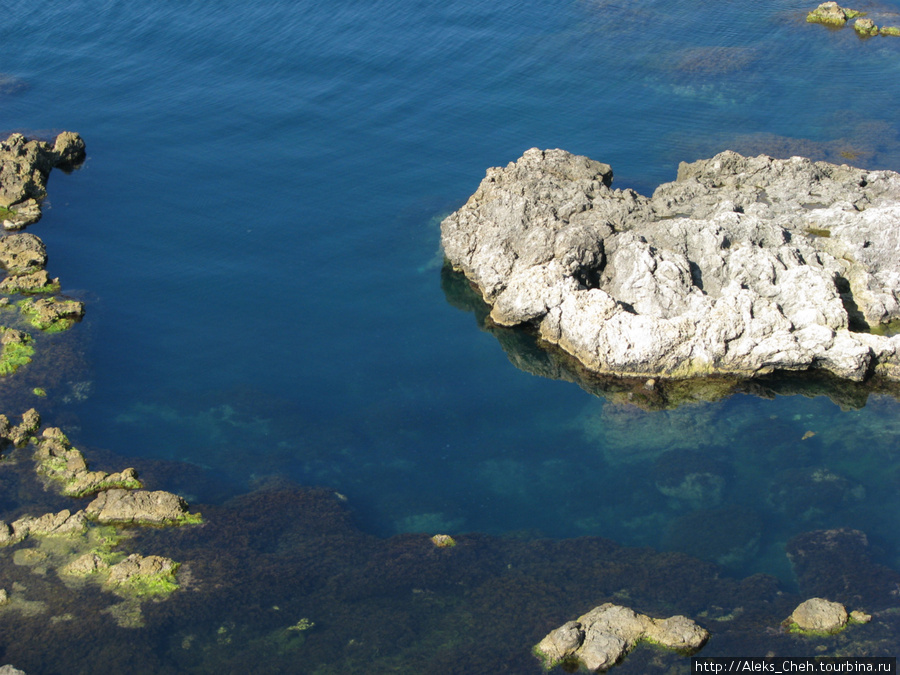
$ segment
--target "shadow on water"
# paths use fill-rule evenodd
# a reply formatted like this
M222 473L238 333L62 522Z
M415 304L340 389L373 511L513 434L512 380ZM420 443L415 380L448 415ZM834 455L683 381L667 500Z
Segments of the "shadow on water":
M826 396L844 410L863 408L871 394L885 394L900 399L900 384L876 378L860 383L845 380L826 373L797 373L783 372L752 379L731 377L708 377L689 380L653 380L599 375L588 370L576 359L556 346L542 340L526 328L510 328L494 324L489 317L490 308L461 272L457 272L445 264L441 272L441 284L448 303L456 308L473 314L480 329L496 337L512 364L526 372L543 377L575 383L587 392L610 402L631 405L647 410L667 410L691 403L719 401L736 394L748 394L767 399L783 396L801 395L809 397Z

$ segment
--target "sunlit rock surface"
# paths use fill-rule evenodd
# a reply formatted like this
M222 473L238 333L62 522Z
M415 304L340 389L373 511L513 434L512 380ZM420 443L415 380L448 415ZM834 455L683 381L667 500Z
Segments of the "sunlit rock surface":
M900 317L900 227L900 175L889 171L869 171L796 157L782 161L765 156L747 158L730 151L680 167L677 181L660 186L649 199L629 189L613 191L611 167L564 151L532 149L506 168L492 168L468 203L442 222L442 243L449 262L475 285L490 309L489 321L497 326L531 326L541 339L574 357L589 373L622 377L675 379L717 376L756 377L778 371L826 372L856 382L875 375L894 380L900 378L899 337L874 334Z

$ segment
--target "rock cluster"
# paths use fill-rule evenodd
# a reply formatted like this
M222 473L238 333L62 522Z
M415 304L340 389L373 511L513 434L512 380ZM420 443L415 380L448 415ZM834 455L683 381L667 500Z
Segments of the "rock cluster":
M610 166L560 150L534 149L504 168L492 168L465 205L442 222L442 244L449 263L464 274L491 307L490 321L501 326L531 326L544 342L557 345L594 373L621 377L678 378L719 375L750 377L778 371L823 371L858 382L875 373L894 380L900 379L900 338L870 333L900 317L900 175L889 171L871 171L799 158L744 157L728 150L708 160L680 164L676 181L659 186L650 199L629 189L613 191Z
M834 28L841 28L851 19L864 16L865 12L842 7L837 2L829 1L821 4L815 9L808 13L806 21L810 23L819 23ZM900 28L891 26L885 26L879 29L871 18L858 18L853 25L854 30L862 37L871 37L876 35L895 36L900 36Z
M66 496L82 497L113 488L137 489L142 487L134 468L127 468L119 472L113 473L89 470L82 453L71 445L67 438L59 428L52 427L44 430L41 437L37 442L37 449L34 455L37 465L36 472L62 484L61 493Z
M816 9L809 12L807 16L806 21L810 23L818 23L834 27L843 27L848 20L864 14L862 12L839 6L837 2L829 1L820 4Z
M0 440L18 447L34 443L35 472L43 476L65 496L78 497L97 494L84 510L73 512L66 510L37 517L25 516L11 523L0 521L0 546L15 545L30 537L65 537L71 539L71 550L67 555L69 559L59 564L59 573L64 577L81 577L94 574L105 589L127 598L167 595L178 588L174 575L179 564L165 557L133 555L125 557L113 550L118 542L117 536L107 534L100 535L93 529L102 526L138 525L151 526L196 524L202 522L201 515L189 513L187 503L175 494L163 491L145 492L132 467L113 473L89 470L83 454L72 446L62 431L55 427L46 428L38 435L41 424L40 414L32 409L23 414L21 423L12 427L6 415L0 415ZM45 559L46 555L36 553L36 558Z
M44 243L35 234L19 232L0 237L0 267L6 274L0 281L0 309L18 309L19 318L15 319L24 328L35 328L43 332L57 332L65 330L83 317L84 307L82 302L53 295L60 291L59 279L50 277L45 268L48 260ZM20 134L13 134L0 143L0 222L5 230L19 230L39 220L41 202L46 195L46 181L51 170L56 167L70 172L85 160L84 141L74 132L62 132L52 146L44 141L28 140ZM0 324L0 376L9 375L30 362L34 352L31 334ZM38 298L26 297L12 304L8 295L42 296Z
M81 584L77 577L86 577L126 600L112 612L121 625L140 624L140 600L147 596L164 597L179 587L174 576L179 564L166 557L125 553L115 550L124 534L124 525L181 525L203 522L199 514L189 514L186 502L173 493L144 491L133 467L112 473L90 470L82 453L73 447L61 429L52 426L41 430L41 416L32 408L13 426L6 415L0 414L0 450L34 447L35 472L65 497L97 496L86 508L73 512L68 509L35 517L26 515L10 523L0 520L0 546L12 546L29 539L38 539L33 546L17 548L12 556L15 564L30 565L38 575L53 567L68 584ZM0 326L0 376L10 376L32 359L34 344L46 338L24 331L30 327L46 334L66 330L83 317L84 307L80 301L54 296L60 288L58 279L50 278L45 269L48 259L45 243L31 233L17 232L0 236L0 268L6 275L0 282L0 294L26 296L13 302L9 297L0 297L0 310L15 327ZM17 133L0 143L0 221L5 230L18 230L40 219L40 203L46 195L46 180L51 169L73 170L85 160L84 143L76 133L64 132L51 144L26 139ZM33 394L46 397L44 387L34 387ZM0 605L8 601L6 591L0 588Z
M112 564L96 553L88 552L59 570L61 575L75 577L97 574L104 578L103 585L107 588L125 595L160 595L168 593L177 588L174 575L180 565L169 558L155 555L147 556L132 554L117 563Z
M635 612L629 608L608 603L595 608L574 621L570 621L547 635L535 648L535 652L549 669L561 663L576 660L590 671L607 670L616 664L639 642L643 640L685 653L693 653L705 644L709 636L708 632L686 617L678 615L665 619L655 619Z

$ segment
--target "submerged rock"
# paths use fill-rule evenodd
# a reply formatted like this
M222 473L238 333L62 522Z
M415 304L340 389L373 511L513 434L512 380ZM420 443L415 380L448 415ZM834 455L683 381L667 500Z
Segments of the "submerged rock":
M790 539L785 548L801 592L806 596L826 597L849 606L878 610L895 607L900 587L900 573L873 560L873 554L866 534L862 531L849 529L832 529L807 532Z
M868 171L795 157L784 161L765 156L749 158L730 152L679 167L677 181L659 186L650 199L630 190L611 190L611 167L561 150L531 150L505 168L492 168L468 203L442 222L442 243L449 262L478 288L496 325L532 327L545 343L556 345L595 374L634 377L675 379L717 375L754 377L778 371L824 371L858 382L875 373L894 380L900 379L900 338L851 331L885 324L900 317L900 182L900 175L889 171Z
M545 637L534 650L548 669L562 663L577 661L590 671L604 671L615 665L642 639L680 652L692 653L703 647L710 634L691 620L680 615L664 619L656 619L637 613L627 607L606 603L573 621L568 622Z

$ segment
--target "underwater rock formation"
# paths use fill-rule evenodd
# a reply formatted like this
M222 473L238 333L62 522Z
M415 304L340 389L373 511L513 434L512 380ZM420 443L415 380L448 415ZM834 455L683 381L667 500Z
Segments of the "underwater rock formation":
M900 573L884 565L875 563L867 535L862 531L843 528L806 532L793 538L786 544L786 551L802 594L809 596L826 597L848 606L863 607L868 611L895 607L900 587Z
M621 660L638 642L645 640L681 652L692 653L703 647L710 634L691 620L680 615L664 619L654 619L622 606L606 603L597 607L574 621L570 621L547 635L535 648L536 655L540 657L548 669L565 662L578 661L591 671L605 671Z
M900 175L890 171L869 171L796 157L783 161L764 156L749 158L727 151L707 160L680 164L677 180L660 186L649 199L629 189L613 191L610 166L560 150L532 149L504 168L492 168L468 203L442 222L442 243L449 262L475 285L490 308L489 321L502 326L529 326L541 339L574 357L588 372L619 377L678 379L717 376L756 377L778 371L827 372L853 382L875 376L900 380L900 338L872 333L900 317Z

